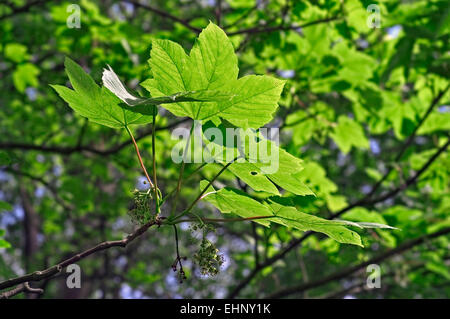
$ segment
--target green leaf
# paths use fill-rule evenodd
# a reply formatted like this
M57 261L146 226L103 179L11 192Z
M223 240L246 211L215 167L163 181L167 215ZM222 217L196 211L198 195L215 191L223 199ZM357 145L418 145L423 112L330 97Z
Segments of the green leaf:
M400 66L404 66L405 79L408 79L410 65L411 63L412 53L414 46L416 38L413 36L406 35L397 42L396 47L395 54L393 54L386 69L385 69L381 79L383 83L389 80L390 75L394 69Z
M444 261L440 260L436 261L431 261L426 263L425 268L432 272L433 272L442 276L448 280L450 280L450 271L448 266Z
M230 94L216 91L204 91L176 92L169 96L160 96L156 98L141 98L131 95L124 86L112 69L106 70L103 75L103 80L106 87L99 87L89 75L77 64L68 57L65 61L66 73L68 74L73 90L63 86L57 85L51 85L55 90L76 112L94 122L113 128L122 128L128 125L151 123L155 105L163 103L176 103L180 101L200 101L212 99L219 101L226 101L230 99Z
M223 213L232 213L238 216L245 218L260 216L269 216L273 215L269 209L264 205L253 199L244 192L227 187L215 192L212 187L206 193L204 199L212 204ZM270 226L270 220L260 219L255 219L254 221L265 226ZM207 186L208 182L206 181L201 181L200 186L202 190Z
M8 153L4 151L0 151L0 166L6 165L10 165L12 162L12 161Z
M345 227L344 225L349 225L349 222L345 221L337 221L324 219L316 216L300 212L295 207L285 206L281 205L272 200L269 200L269 205L278 218L272 220L288 227L295 228L302 231L313 231L322 233L341 243L352 244L363 247L359 234Z
M338 120L338 124L331 136L344 154L348 153L351 150L352 146L356 147L365 148L369 148L369 143L360 124L354 120L345 116L339 116Z
M244 163L234 163L228 168L235 176L239 178L247 184L256 191L263 191L274 194L280 194L277 188L265 175L261 174L259 167L255 164L259 163L250 163L246 162Z
M100 88L86 72L77 64L69 58L66 58L65 63L66 70L74 90L58 85L51 85L55 90L69 105L73 109L78 113L92 121L113 128L122 128L126 125L139 124L144 124L152 121L152 116L148 115L144 115L122 104L121 100L104 87ZM152 114L150 108L147 113Z
M18 65L16 69L13 73L13 79L14 85L19 92L23 93L27 87L37 87L39 83L37 78L41 71L34 65L30 63L26 63Z
M4 239L0 239L0 248L10 248L11 246L11 244L5 240Z
M250 130L242 131L240 138L244 146L245 158L244 162L237 162L230 165L228 169L235 175L251 187L256 191L263 191L277 195L279 195L279 191L274 184L296 195L314 195L314 193L301 181L299 177L303 169L302 160L295 157L279 147L273 142L263 137L261 133L255 133Z
M30 56L27 52L27 47L19 43L10 43L6 45L4 49L4 56L14 62L19 63L24 61L29 60Z
M8 203L0 200L0 212L5 211L10 211L12 208L11 204Z
M287 207L271 201L266 205L260 203L249 196L245 193L235 189L225 187L218 191L212 189L205 193L204 200L211 203L223 213L232 213L238 216L245 218L261 216L268 216L268 219L254 219L253 221L268 226L273 222L303 231L310 231L320 232L325 234L339 242L362 246L361 239L359 235L355 232L346 228L344 225L355 224L350 222L328 220L324 219L297 211L294 207ZM202 190L207 185L207 181L202 181L200 186Z
M157 105L165 103L170 103L190 101L192 102L199 101L225 101L231 99L232 95L231 93L226 94L220 91L214 90L204 90L184 92L179 92L168 96L164 96L153 98L149 98L137 97L129 93L112 68L109 65L109 70L105 69L102 76L102 80L105 87L121 100L130 106L147 105ZM152 107L147 110L144 108L144 113L138 108L137 113L149 114L148 112L152 111Z
M206 120L217 116L225 119L236 126L257 128L269 122L272 118L277 107L277 103L285 82L268 76L262 76L250 75L237 79L238 72L237 59L230 41L222 30L211 22L201 33L188 56L180 45L168 40L155 40L152 44L151 57L149 62L154 76L154 81L147 81L143 86L155 97L172 94L182 91L191 91L220 89L226 92L232 92L236 94L227 101L213 103L191 102L162 105L176 116L187 116L196 120Z

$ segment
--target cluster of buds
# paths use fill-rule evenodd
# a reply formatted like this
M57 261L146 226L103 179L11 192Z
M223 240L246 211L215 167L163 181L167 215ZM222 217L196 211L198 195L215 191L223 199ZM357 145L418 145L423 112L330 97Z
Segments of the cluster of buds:
M151 213L151 208L152 196L150 190L142 192L136 189L135 189L133 193L134 202L133 209L129 210L129 214L133 222L139 225L143 225L146 224L156 217Z
M172 269L175 273L178 269L178 265L179 266L179 270L178 274L179 282L180 284L184 282L182 281L187 279L187 278L183 268L181 260L187 260L187 257L181 257L177 256L177 257L171 267L172 267Z
M206 275L213 276L217 275L224 261L223 255L219 254L219 251L216 247L211 241L207 239L207 235L209 231L214 230L212 225L201 224L203 225L194 225L191 229L196 230L199 228L203 230L203 236L199 251L193 256L193 260L199 265L200 269L202 275Z

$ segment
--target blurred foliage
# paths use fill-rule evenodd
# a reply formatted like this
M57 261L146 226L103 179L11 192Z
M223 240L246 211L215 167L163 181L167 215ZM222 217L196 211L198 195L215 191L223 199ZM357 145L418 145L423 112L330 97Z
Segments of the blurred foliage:
M240 297L263 297L290 286L317 280L353 265L361 263L421 236L450 229L450 153L446 149L428 165L429 160L448 142L450 125L449 63L450 11L449 1L378 1L381 28L369 28L367 22L373 13L366 9L372 1L349 0L293 1L284 0L80 1L80 28L69 28L65 22L75 12L66 10L72 2L12 0L0 3L0 281L52 265L101 241L120 239L136 228L128 212L133 208L134 189L147 190L134 151L125 130L111 130L76 115L48 84L69 85L64 69L64 59L67 55L81 65L98 83L103 69L108 64L125 80L126 86L145 95L139 83L154 76L148 64L152 39L168 39L179 42L188 53L199 31L213 21L227 32L238 55L239 75L263 74L287 79L274 120L266 126L280 128L280 140L284 149L303 160L304 169L299 177L317 196L302 196L289 193L290 205L303 212L325 218L344 210L341 219L388 224L401 229L397 231L355 229L361 236L365 248L341 244L321 234L310 236L281 258L261 269L239 292ZM66 289L64 276L40 284L46 289L43 297L88 298L174 298L225 297L260 264L281 252L304 232L273 224L270 228L247 222L219 224L215 232L206 235L183 226L178 231L181 256L188 256L183 265L187 279L181 285L170 266L176 255L172 226L152 230L123 250L115 247L78 262L82 270L82 289ZM450 297L449 234L428 240L381 262L381 289L365 289L366 269L291 296L298 297L416 298ZM171 159L171 151L177 142L171 136L171 128L177 125L188 127L189 123L161 110L157 120L156 149L158 168L158 184L165 195L176 186L179 168ZM198 195L200 180L212 178L221 167L213 164L204 167L199 174L185 181L178 207L186 207ZM193 260L202 242L206 253L213 255L217 246L223 259L220 273L208 278ZM150 166L152 142L150 126L143 126L135 131L144 161ZM241 188L256 197L265 195L251 189L229 171L219 177L220 184ZM366 198L379 180L383 180L370 200L397 189L396 193L379 202L361 202L347 210L348 205ZM209 203L200 202L195 210L204 216L221 217L220 213ZM186 165L185 175L192 173L199 165ZM409 182L418 171L421 176Z

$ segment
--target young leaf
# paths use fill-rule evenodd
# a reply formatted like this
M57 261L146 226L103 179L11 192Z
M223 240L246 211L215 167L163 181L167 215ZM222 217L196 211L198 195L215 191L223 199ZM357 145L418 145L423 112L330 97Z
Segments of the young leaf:
M287 227L291 227L303 231L313 231L323 233L341 243L352 244L362 246L361 239L359 235L355 232L346 228L345 225L354 224L351 222L327 220L322 218L297 211L294 207L281 205L271 200L265 205L253 199L245 193L235 189L226 187L217 191L211 192L203 199L212 204L223 213L232 213L241 217L245 218L261 216L267 216L267 219L254 219L253 221L264 225L269 226L271 222L277 223ZM207 185L207 181L201 181L201 190Z
M0 199L0 212L4 211L8 211L12 209L12 208L11 204L7 203L8 202L2 201Z
M363 148L369 148L369 142L366 137L363 129L359 123L352 119L346 116L340 116L338 119L338 125L335 129L333 134L330 134L338 146L344 154L348 153L353 146Z
M237 142L243 150L245 157L245 161L238 161L230 165L228 169L237 177L243 181L256 191L262 191L278 195L280 194L276 185L296 195L315 195L299 178L299 175L303 169L302 160L295 157L279 147L273 142L267 139L259 132L254 132L250 129L244 131L240 129L238 141L233 141L235 146ZM226 148L228 139L232 138L231 134L224 135L228 132L220 125L216 128L220 129L224 138L218 144ZM220 156L224 151L219 153L215 160L222 163ZM205 124L209 128L214 127L213 123L209 122ZM215 140L210 143L217 143ZM205 138L210 139L210 135ZM208 132L207 129L203 132Z
M92 121L112 128L122 128L126 125L150 123L152 120L152 116L138 113L121 106L121 100L104 87L100 88L86 72L77 64L69 58L65 59L65 67L71 83L74 90L58 85L51 85L55 90L69 105L73 109L78 113Z
M274 222L303 231L313 231L323 233L341 243L357 245L363 247L359 234L345 227L342 222L324 219L316 216L300 212L296 208L292 207L283 206L274 203L270 203L270 207L273 209L274 213L278 218L274 219Z
M226 187L216 192L210 192L203 198L212 204L223 213L232 213L243 218L262 216L270 216L274 214L264 205L253 199L244 192L234 189ZM255 219L254 222L267 226L270 226L270 221L266 219ZM202 190L207 186L208 182L206 181L201 181L200 186Z
M165 103L170 103L190 101L190 102L201 101L226 101L232 99L232 94L214 90L204 90L184 92L180 92L167 96L152 98L137 97L129 93L112 68L108 65L109 70L105 69L102 76L102 80L105 87L121 100L130 106L147 105L157 105ZM149 110L144 109L143 114L148 114ZM135 111L141 114L141 108Z
M71 83L74 90L58 85L51 85L55 90L69 105L73 109L78 113L92 121L113 128L122 128L127 125L151 123L154 107L162 103L175 103L181 101L202 101L212 99L218 101L226 101L231 99L232 95L223 92L213 91L204 91L176 92L169 96L162 96L155 98L142 98L131 95L111 68L104 71L103 76L104 87L99 87L89 75L77 64L69 58L65 59L65 67Z
M218 89L235 94L230 100L216 103L187 102L168 105L162 105L176 116L187 116L197 120L206 120L215 117L224 118L236 126L257 128L269 122L273 117L282 90L285 82L268 76L258 76L252 75L237 79L238 72L237 59L230 41L222 30L211 22L201 33L188 56L180 45L168 40L154 40L152 46L150 62L154 77L154 81L146 82L143 86L155 97L172 94L176 92Z

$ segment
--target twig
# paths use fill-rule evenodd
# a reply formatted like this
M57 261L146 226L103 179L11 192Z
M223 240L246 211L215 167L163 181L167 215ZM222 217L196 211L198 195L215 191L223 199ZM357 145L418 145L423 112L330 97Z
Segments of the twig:
M216 0L215 17L216 15L216 23L219 27L221 26L222 8L222 1L220 0Z
M190 30L195 32L199 34L202 30L198 28L191 25L186 21L175 16L169 13L162 10L149 5L143 4L137 1L129 0L123 0L123 2L129 3L146 10L154 13L164 18L171 20L180 24L184 26Z
M131 131L128 127L129 126L125 126L126 129L131 138L134 145L135 149L137 155L142 169L149 183L151 188L154 188L154 186L148 174L144 164L137 144ZM157 198L154 199L157 200Z
M244 29L239 30L232 32L228 32L226 35L231 36L243 34L253 34L280 31L296 30L304 28L321 23L325 23L342 19L342 17L334 16L332 17L320 19L306 23L302 25L287 25L280 24L282 25L263 27L258 27L260 26Z
M155 208L156 214L160 214L159 199L158 188L157 183L156 162L156 145L155 147L156 141L156 134L155 130L156 124L155 126L156 121L156 117L158 110L156 106L155 105L153 114L152 131L152 151L153 171L154 188L155 204Z
M422 125L431 113L434 108L440 100L449 89L450 85L446 85L448 86L443 90L435 97L425 113L420 120L407 140L403 145L399 152L395 157L394 162L398 162L409 147L413 141L418 131ZM373 187L370 191L367 196L369 197L373 196L378 189L381 185L388 177L392 171L392 166Z
M179 275L179 283L181 283L184 281L183 280L187 279L184 271L182 263L182 259L184 260L188 259L185 257L181 257L179 251L179 244L178 233L176 225L174 223L173 227L174 227L175 238L176 254L176 258L172 266L173 271L176 272L178 268L178 264L180 266Z
M232 23L228 25L222 27L225 29L225 30L237 25L244 20L253 12L258 9L258 5L256 4L251 8L249 9L242 15L236 20Z
M0 290L27 282L36 281L52 277L62 271L65 267L93 254L113 247L126 247L131 242L144 233L153 225L161 225L161 219L157 219L142 226L122 240L110 241L106 241L73 256L53 266L41 271L37 271L18 277L6 280L7 281L0 282Z
M70 155L74 153L84 152L83 151L102 156L106 156L114 154L120 151L131 144L132 144L132 140L128 140L122 143L111 147L105 150L97 149L87 145L83 146L82 145L76 146L49 146L39 145L17 142L0 142L0 149L12 149L33 150L40 151L46 153L55 153L63 155ZM185 118L163 127L156 127L154 131L159 131L164 130L171 129L189 120L189 118ZM145 131L138 135L135 139L136 142L152 134L153 129L151 128Z
M184 170L186 161L186 157L190 143L191 136L193 133L195 123L193 123L191 127L189 135L187 139L185 147L183 153L182 161L180 169L179 174L175 196L174 204L173 204L171 212L171 216L175 215L179 195L181 188Z
M186 222L194 222L199 220L199 219L204 222L212 222L216 223L227 222L234 222L247 221L263 219L276 218L280 216L270 215L268 216L255 216L251 217L233 218L219 219L221 218L207 218L199 217L186 219L178 220L175 224Z
M236 161L238 157L228 163L220 170L200 193L197 197L186 210L179 215L174 218L174 221L184 216L189 213L196 204L201 200L203 195L205 194L207 190L215 181L230 165Z
M30 287L29 282L24 282L26 283L21 284L17 287L1 294L0 295L0 299L7 299L12 297L20 293L24 292L37 294L41 294L45 291L44 290L40 288L34 288Z
M355 207L372 205L379 202L387 200L387 199L396 195L407 187L415 183L419 177L436 159L440 154L446 150L450 143L450 138L446 144L441 147L422 167L413 177L408 180L406 184L403 184L399 187L374 200L367 202L367 196L351 204L329 217L329 219L335 218ZM247 286L257 274L265 268L271 265L284 257L284 256L314 233L315 232L307 231L302 236L291 241L283 250L266 260L252 271L229 293L228 298L235 298L243 288Z
M32 8L38 5L43 4L47 1L42 0L38 0L36 1L32 1L20 7L12 7L12 12L9 13L2 16L0 16L0 20L5 20L3 19L9 18L18 14L27 12Z
M378 264L386 259L415 247L427 241L450 233L450 226L439 231L419 237L404 243L395 248L389 250L369 260L342 270L318 280L304 284L283 289L268 296L268 298L279 298L311 289L319 287L333 281L344 278L366 267L371 264Z

